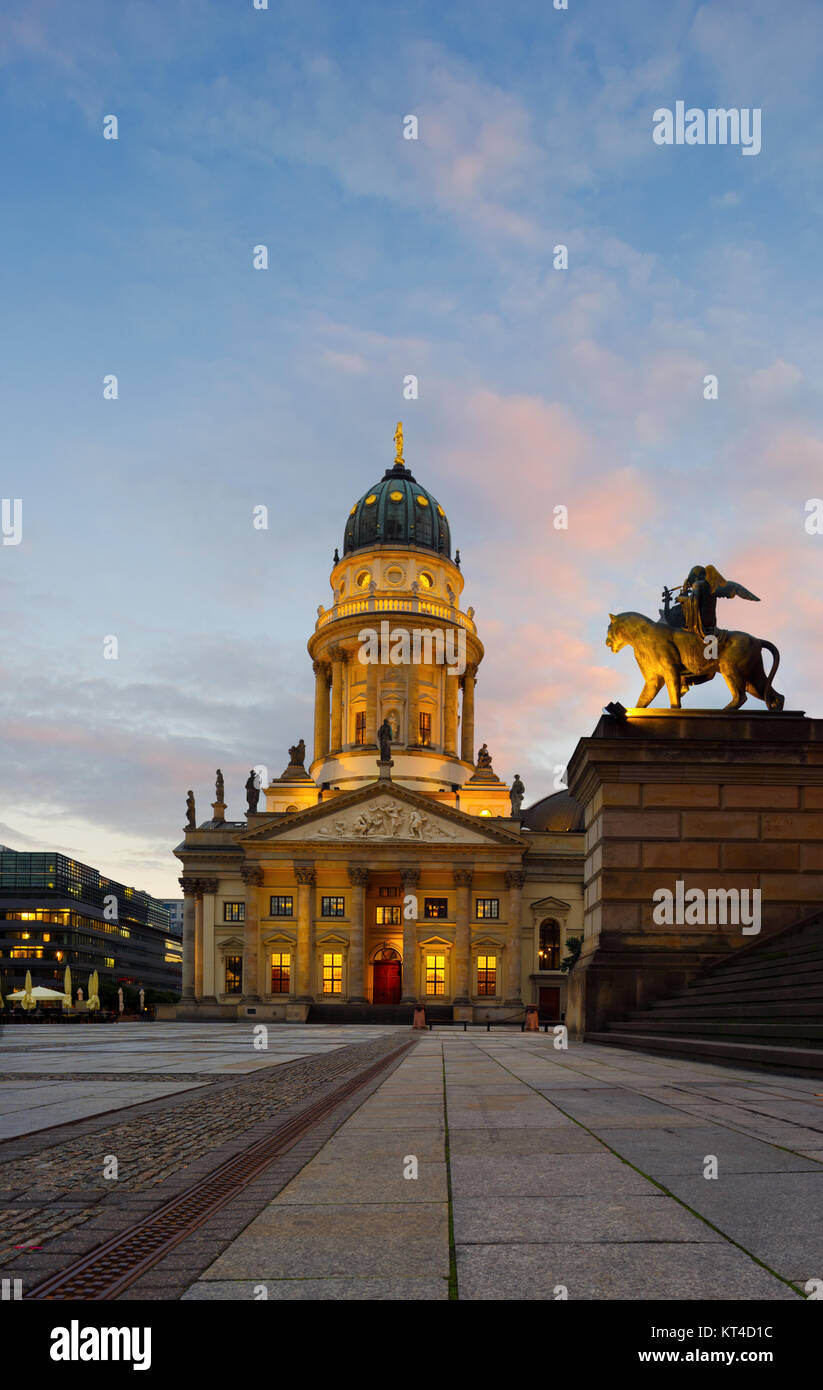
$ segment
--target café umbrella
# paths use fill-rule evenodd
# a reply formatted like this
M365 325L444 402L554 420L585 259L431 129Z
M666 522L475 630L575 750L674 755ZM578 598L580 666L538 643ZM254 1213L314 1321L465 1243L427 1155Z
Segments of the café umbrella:
M64 1006L69 1009L72 1007L72 988L70 967L66 966L64 974Z
M87 1002L87 1008L90 1012L100 1009L100 1001L98 991L98 972L94 971L89 978L89 990Z

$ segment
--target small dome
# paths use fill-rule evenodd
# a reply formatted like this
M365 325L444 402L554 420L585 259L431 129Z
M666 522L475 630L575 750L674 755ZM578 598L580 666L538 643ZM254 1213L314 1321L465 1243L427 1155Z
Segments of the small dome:
M411 471L404 466L396 465L386 470L382 479L366 492L351 509L345 528L343 554L384 544L392 546L413 545L428 549L450 559L450 530L444 511L433 495L417 483Z
M561 832L580 832L584 830L584 807L565 789L537 801L523 812L522 821L530 830L556 833Z

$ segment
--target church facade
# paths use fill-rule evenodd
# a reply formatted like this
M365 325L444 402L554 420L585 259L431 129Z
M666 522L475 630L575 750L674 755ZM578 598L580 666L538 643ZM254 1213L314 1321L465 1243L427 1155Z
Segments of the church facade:
M190 796L189 826L174 852L182 863L184 972L179 1018L384 1019L402 1017L419 1001L439 1017L475 1020L521 1018L525 1004L537 1004L545 1020L559 1020L565 1009L566 978L559 969L568 936L583 936L583 818L581 806L564 790L522 810L523 783L498 777L485 743L477 750L475 688L484 653L472 607L463 607L464 578L443 507L404 464L402 428L397 426L395 461L350 510L330 576L332 603L319 608L308 646L314 678L314 737L310 753L302 739L290 750L287 769L262 789L250 773L245 820L227 821L221 773L210 819L197 824Z

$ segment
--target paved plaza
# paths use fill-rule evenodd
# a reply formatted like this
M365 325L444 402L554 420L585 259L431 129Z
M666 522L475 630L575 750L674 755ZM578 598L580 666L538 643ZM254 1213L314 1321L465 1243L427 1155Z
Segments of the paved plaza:
M571 1042L564 1053L545 1035L443 1029L421 1036L407 1053L303 1141L124 1296L203 1300L247 1299L418 1300L627 1299L796 1300L808 1279L823 1277L823 1082ZM276 1117L411 1038L408 1028L269 1026L268 1051L255 1052L249 1023L221 1025L118 1025L113 1029L8 1028L3 1037L1 1188L3 1230L38 1234L38 1250L23 1249L21 1235L4 1248L1 1271L32 1281L92 1245L113 1229L194 1182L224 1155L248 1145ZM117 1191L99 1180L100 1155L127 1154Z

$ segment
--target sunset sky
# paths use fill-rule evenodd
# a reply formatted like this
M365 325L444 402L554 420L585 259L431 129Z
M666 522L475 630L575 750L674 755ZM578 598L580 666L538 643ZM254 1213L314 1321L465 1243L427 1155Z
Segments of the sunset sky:
M279 3L259 12L249 0L32 0L24 7L0 0L0 100L4 130L2 448L0 497L23 499L23 542L0 547L1 842L17 849L57 848L149 892L178 896L178 843L190 785L204 820L222 767L230 819L242 818L247 769L260 762L279 775L301 735L311 745L314 682L306 647L350 506L393 460L395 422L404 420L406 464L445 507L486 654L477 685L477 742L487 741L501 777L523 776L527 804L552 790L552 776L611 699L633 705L643 681L631 655L604 647L609 611L657 613L662 585L679 583L694 563L712 564L763 600L720 604L719 622L776 641L786 707L822 716L823 536L805 532L806 500L823 496L820 258L823 12L819 3L570 0L567 12L542 3ZM762 110L762 152L746 158L739 147L659 146L652 141L653 111L676 104ZM720 679L687 697L691 706L727 703ZM269 271L252 269L252 247L268 246ZM269 531L252 529L252 509L269 506ZM103 376L118 376L119 400L103 400ZM419 376L419 400L402 400L406 375ZM553 248L568 245L569 270L553 269ZM418 116L419 140L403 139L405 115ZM557 504L569 507L568 532L552 527ZM119 660L103 660L105 636L118 636ZM703 399L703 378L718 376L718 400ZM108 114L119 118L119 140L102 138Z

